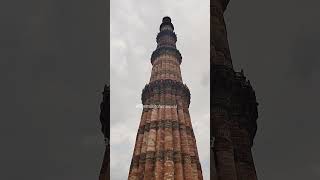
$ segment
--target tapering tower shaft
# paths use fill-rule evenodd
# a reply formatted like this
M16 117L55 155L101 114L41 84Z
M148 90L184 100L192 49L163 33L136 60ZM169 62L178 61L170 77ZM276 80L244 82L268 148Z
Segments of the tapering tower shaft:
M177 39L170 17L164 17L157 38L157 49L152 53L151 62L153 66L149 84L146 85L142 93L142 104L144 105L132 159L128 179L133 180L174 180L203 180L202 172L197 149L189 111L190 97L189 89L183 83L181 75L180 66L182 59L180 52L176 48L176 43Z

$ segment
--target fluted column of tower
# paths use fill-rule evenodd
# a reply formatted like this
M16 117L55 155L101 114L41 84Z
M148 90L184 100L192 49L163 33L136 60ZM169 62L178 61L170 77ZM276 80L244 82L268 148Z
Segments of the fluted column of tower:
M202 173L196 142L189 113L190 95L189 89L183 83L181 75L180 66L182 59L180 52L176 48L176 43L177 39L170 17L164 17L160 26L160 31L157 36L157 48L151 55L152 71L149 84L146 85L142 93L142 104L144 105L132 159L128 179L133 180L203 180Z

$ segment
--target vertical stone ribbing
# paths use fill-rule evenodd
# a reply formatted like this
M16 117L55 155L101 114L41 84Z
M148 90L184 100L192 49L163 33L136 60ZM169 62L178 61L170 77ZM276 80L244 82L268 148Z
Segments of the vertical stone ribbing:
M142 93L142 102L145 106L141 118L128 179L133 180L202 180L202 173L189 113L190 95L189 89L182 82L180 66L182 59L180 52L176 48L176 42L177 38L174 32L174 28L169 17L164 17L160 27L160 31L157 37L157 48L153 53L151 57L151 62L153 66L149 84L147 84Z
M139 180L144 178L145 172L146 157L147 147L148 134L149 134L150 119L152 111L152 109L148 109L145 116L145 121L143 131L143 141L140 143L142 143L140 156L139 160L138 177Z
M189 146L187 132L186 128L187 128L186 122L185 119L185 115L183 111L183 100L181 96L182 93L179 89L178 94L178 117L180 124L180 129L181 147L182 158L183 164L183 168L185 175L185 179L192 179L192 168L191 163Z
M164 170L164 153L163 155L164 149L164 130L163 126L165 121L164 122L165 113L163 108L160 108L159 110L158 123L157 130L158 128L157 135L156 156L155 178L155 180L162 180L164 176L163 172ZM164 94L162 89L160 86L159 94L160 92L159 103L160 105L164 104L165 100Z
M141 151L143 139L144 133L144 127L146 119L147 111L148 110L144 109L143 110L141 117L141 121L139 127L139 131L138 131L135 145L134 152L134 156L132 160L130 168L131 176L132 179L138 179L139 171L139 163Z
M177 109L173 108L170 110L172 111L173 129L174 150L173 155L173 156L175 164L175 180L183 180L184 178L183 170L183 166L181 152L181 144L179 126L179 121L178 116ZM178 102L177 95L177 91L175 88L173 91L173 105L177 106L177 100Z
M164 179L173 180L174 178L174 171L173 152L173 142L172 123L172 118L171 111L169 108L165 108L165 132L164 143L165 141L164 148L165 155L164 160L165 158L164 167ZM166 87L165 92L165 104L169 104L169 103L171 99L171 87Z

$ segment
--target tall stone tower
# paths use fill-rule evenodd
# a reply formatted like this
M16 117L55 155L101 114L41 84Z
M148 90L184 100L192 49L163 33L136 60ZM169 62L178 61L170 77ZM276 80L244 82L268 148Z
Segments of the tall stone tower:
M255 93L250 83L244 75L243 71L239 72L234 71L227 38L227 33L225 24L223 14L230 0L211 0L210 11L211 16L210 21L210 42L211 49L210 53L211 79L210 87L211 93L211 121L210 125L211 133L211 179L222 180L257 180L257 177L253 160L251 149L257 128L256 120L258 116L257 109L257 105Z
M101 169L100 171L99 180L109 180L110 178L110 166L109 168L110 162L110 146L109 142L110 134L110 93L110 87L106 85L104 88L103 96L103 100L101 104L100 105L101 112L100 114L100 118L101 126L102 124L101 130L104 136L106 148L105 146L105 152L103 160Z
M151 58L152 70L150 81L145 87L142 92L142 103L144 106L138 131L129 173L128 180L203 180L202 172L197 150L195 138L189 113L190 95L189 89L183 83L181 75L180 66L182 59L180 52L176 48L177 37L174 31L174 27L169 17L164 17L160 26L160 31L157 36L157 48L152 54Z

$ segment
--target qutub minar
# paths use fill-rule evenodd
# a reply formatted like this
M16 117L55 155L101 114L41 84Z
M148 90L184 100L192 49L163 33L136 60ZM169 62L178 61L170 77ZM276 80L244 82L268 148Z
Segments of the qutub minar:
M177 37L174 31L174 27L169 17L164 17L160 26L160 31L157 36L157 48L152 54L151 58L152 70L150 81L143 90L142 95L142 103L144 106L138 131L134 150L128 177L129 180L203 180L202 172L197 150L195 136L193 131L189 113L190 95L189 89L183 83L181 75L180 66L182 59L180 52L176 48Z
M180 66L182 59L180 52L176 48L177 38L170 18L164 16L157 39L157 48L151 56L151 62L153 66L150 81L142 91L142 102L144 106L138 131L128 178L130 180L203 180L196 143L189 112L190 96L189 88L183 84L181 75ZM258 113L255 92L250 83L246 78L243 71L236 72L233 68L227 37L227 33L223 15L230 0L210 0L210 69L211 73L210 84L211 97L210 102L211 111L210 122L211 149L210 154L210 180L257 180L256 172L251 150L257 129L257 123ZM106 85L104 93L104 98L101 104L101 116L102 130L107 142L109 135L110 104L109 89ZM109 180L109 146L108 142L99 178L101 180Z
M210 104L211 110L210 121L211 137L212 143L210 156L211 160L210 167L211 175L210 179L215 180L257 180L257 177L253 160L251 149L257 128L256 120L258 116L255 92L249 82L244 75L243 71L239 72L234 71L227 38L227 33L223 15L230 0L211 0L210 11L211 16L210 21L210 54L210 69L211 73L210 86L211 97Z

